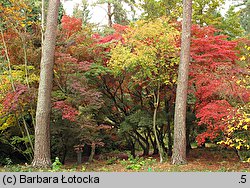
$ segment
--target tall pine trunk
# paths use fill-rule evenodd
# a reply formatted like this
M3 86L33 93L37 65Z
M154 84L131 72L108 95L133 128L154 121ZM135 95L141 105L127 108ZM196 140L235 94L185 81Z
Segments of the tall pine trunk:
M183 14L182 29L181 48L180 63L179 67L177 87L176 96L175 110L174 125L174 146L172 158L172 164L187 164L186 157L186 111L187 97L188 77L188 73L190 58L190 48L191 28L192 6L192 0L183 0Z
M35 145L34 158L32 164L34 167L38 167L45 168L51 166L50 143L50 124L51 102L51 95L53 79L53 72L54 58L56 38L58 12L60 0L50 0L49 3L45 36L42 53L40 72L40 79L38 93L38 97L36 115L35 138Z

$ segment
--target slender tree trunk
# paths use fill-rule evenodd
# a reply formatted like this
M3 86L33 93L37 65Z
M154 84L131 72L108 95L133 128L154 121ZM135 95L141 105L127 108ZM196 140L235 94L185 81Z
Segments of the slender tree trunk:
M167 100L166 96L165 98L165 107L166 113L167 125L166 129L168 130L166 130L168 135L168 156L172 156L172 139L171 128L171 124L170 111L170 107L169 100Z
M154 94L154 107L153 122L153 130L156 142L160 157L160 163L163 163L165 159L165 154L163 153L165 153L159 141L158 135L157 132L156 117L157 119L157 112L159 104L160 97L159 95L160 91L160 87L158 82L158 87L156 92L158 93Z
M57 25L58 11L60 0L50 0L49 4L46 29L41 62L40 79L38 94L37 108L36 113L35 140L35 145L34 158L32 164L34 167L38 167L45 168L51 166L50 145L50 123L51 101L51 95L53 79L53 72L54 58L56 38Z
M45 24L45 0L42 0L41 15L41 45L42 43L41 47L42 45L42 51L43 49L44 38Z
M136 156L135 143L134 144L133 139L130 143L130 153L135 159Z
M143 154L145 156L149 155L150 149L150 144L148 138L147 136L145 140L146 148Z
M146 138L143 137L138 131L134 130L134 131L138 138L138 141L143 150L143 156L149 155L149 145L150 147L148 140L148 139L145 135ZM143 142L140 141L141 139L142 141ZM143 144L144 142L145 146Z
M186 124L186 153L189 154L191 148L190 137L190 125Z
M135 142L134 144L133 140L129 134L128 135L127 137L126 132L124 135L127 142L128 143L131 155L135 158L136 154L135 153Z
M111 7L111 3L108 3L108 13L107 11L108 19L108 26L111 27L112 27L113 23L112 25L112 14L111 10L112 12Z
M29 131L28 126L26 122L26 120L25 120L23 115L21 115L23 122L24 127L26 132L26 134L28 138L31 149L32 156L34 152L34 148L33 143L31 139Z
M157 146L156 139L155 139L153 140L152 141L153 151L153 155L155 155L159 154L159 151Z
M143 150L145 153L146 147L147 146L144 146L142 142L138 136L134 135L133 134L133 133L129 135L133 138L134 138L135 142L136 140L140 146Z
M94 157L95 153L96 144L94 143L92 143L91 146L91 153L89 157L88 162L92 162Z
M164 152L165 153L163 153L165 157L166 153L167 155L168 149L165 144L164 141L164 137L165 139L166 134L163 133L163 132L165 128L163 126L159 132L159 141L162 148Z
M155 155L159 153L158 150L157 145L155 139L154 141L151 135L151 130L148 130L148 136L150 141L153 148L153 155Z
M190 58L190 48L191 28L192 6L192 0L183 0L183 7L184 5L183 12L182 32L181 47L181 52L179 69L176 96L175 110L174 125L174 146L172 160L172 164L187 164L186 157L186 109L187 97L188 77L188 73Z
M2 28L0 27L1 34L2 40L4 46L4 50L6 57L8 65L8 72L10 79L12 87L12 90L15 91L16 91L15 84L14 86L14 81L13 77L12 72L11 64L8 51L7 44L6 44Z
M28 65L27 50L26 42L27 42L25 37L26 37L26 28L24 28L25 36L22 36L22 34L17 31L18 32L20 37L23 44L22 43L23 47L24 58L25 74L25 78L26 84L29 90L30 87L29 82L29 76Z

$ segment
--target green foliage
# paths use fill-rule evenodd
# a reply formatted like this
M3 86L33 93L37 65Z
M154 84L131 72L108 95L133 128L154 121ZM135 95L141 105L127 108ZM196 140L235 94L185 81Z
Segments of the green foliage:
M62 163L66 162L65 161L66 155L69 156L75 156L75 153L72 148L79 142L81 132L79 131L79 127L73 122L63 119L62 118L61 114L53 110L52 112L51 121L51 152L52 158L58 157L60 158Z
M32 155L32 151L33 152L31 148L29 147L28 147L24 150L23 148L22 150L22 145L28 145L30 140L29 141L29 137L27 136L22 137L18 136L13 136L11 139L11 140L10 144L15 148L19 148L17 147L21 148L18 150L25 155ZM33 143L34 141L34 135L30 135L30 137L32 141Z
M151 157L149 157L145 159L141 157L136 156L135 158L131 155L130 154L128 160L123 160L119 162L123 165L127 167L125 168L129 170L133 170L137 171L145 168L151 169L152 165L154 165L156 163L156 159L154 159Z
M139 130L144 131L148 128L151 128L152 124L152 116L148 112L139 110L137 111L126 117L125 116L125 120L121 123L120 129L120 133L128 132L132 132L134 130Z
M194 0L193 3L193 13L192 18L193 22L202 26L207 25L214 25L214 26L218 25L221 21L222 18L220 14L219 13L219 8L225 3L224 0Z
M61 170L62 164L59 159L60 158L56 157L54 162L52 164L52 170L53 172L57 172Z
M171 18L171 20L176 20L182 17L182 0L157 0L159 1L151 0L141 0L141 6L144 11L142 17L148 19L153 19L158 18L164 16ZM219 8L224 4L224 0L193 0L193 13L192 18L193 22L202 26L205 25L218 25L221 21L222 17L219 13Z
M1 161L0 165L4 165L9 166L13 164L13 161L8 157L4 158L0 157L0 161Z
M67 97L66 93L61 90L55 90L57 91L52 91L52 97L57 101L62 101L66 99Z
M250 32L250 18L249 20L250 14L250 0L243 0L243 1L241 4L240 2L238 6L242 7L241 8L240 12L241 24L244 29L246 34L249 34Z
M164 16L170 17L171 19L176 20L181 15L182 9L181 0L157 0L159 1L151 0L140 0L140 4L141 8L145 11L142 14L142 18L149 19L153 19L158 18Z
M85 76L90 79L90 78L94 78L100 75L105 75L112 72L111 71L108 67L107 67L94 63L93 63L90 68L90 70L85 73Z
M193 0L193 7L192 5L193 10L192 17L193 23L200 24L198 25L205 26L212 25L221 31L221 33L228 35L232 39L242 36L244 32L248 33L250 31L249 27L250 1L248 0L239 1L239 2L234 4L240 4L231 6L227 12L225 16L221 15L221 8L225 4L225 0ZM144 11L142 14L142 18L149 19L153 19L158 18L164 16L168 16L172 20L176 20L182 17L182 0L157 0L159 1L151 0L140 0L140 6ZM236 11L235 7L236 5L238 10L240 7L240 10Z
M219 28L221 33L226 35L229 36L230 39L234 39L238 37L240 37L244 34L244 30L241 25L240 22L240 11L236 11L235 8L235 6L230 6L230 7L227 12L221 23L217 26L218 30Z
M109 165L115 164L117 160L117 157L111 157L107 159L106 164Z
M63 15L65 15L65 10L64 10L62 2L60 2L58 14L58 22L60 25Z
M89 7L90 6L87 0L82 0L81 4L82 2L81 7L78 3L74 8L73 13L73 15L75 18L80 18L82 21L83 25L86 25L89 21L91 18Z
M128 11L132 16L132 20L134 20L135 13L135 9L134 8L136 5L135 0L98 0L92 5L96 6L101 4L101 5L109 3L111 4L112 10L111 14L112 16L112 21L113 19L115 24L116 23L123 25L127 25L129 23L128 14L129 16ZM124 4L130 7L130 11L126 10Z
M127 14L127 10L124 9L124 4L123 6L122 1L116 1L116 3L114 3L114 22L118 24L125 25L127 25L129 22Z

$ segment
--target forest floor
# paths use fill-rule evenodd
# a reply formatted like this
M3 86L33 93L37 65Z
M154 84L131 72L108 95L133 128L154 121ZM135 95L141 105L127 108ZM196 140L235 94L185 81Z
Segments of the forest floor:
M191 150L187 158L188 163L185 165L172 165L169 157L166 162L162 163L159 162L159 157L157 156L142 157L135 159L121 159L114 157L112 157L107 160L96 160L91 163L86 163L82 165L77 167L78 171L84 170L88 172L94 171L95 172L103 171L110 172L200 172L198 171L205 172L250 172L250 163L240 162L239 159L234 151L224 150L219 150L211 148L206 148L202 149L200 148ZM64 166L68 166L71 164L67 164Z
M250 172L250 163L240 162L235 152L228 150L222 150L211 148L197 148L191 150L187 158L188 163L185 165L172 165L169 158L166 162L162 163L159 162L159 156L154 156L142 157L130 158L124 157L124 154L116 154L105 156L104 155L102 160L101 157L97 155L95 160L92 163L84 162L80 165L76 165L75 161L71 162L67 161L64 165L57 168L56 171L67 171L90 172ZM0 171L38 171L33 169L28 165L12 165L14 166L0 167ZM37 170L40 171L55 171L55 170Z

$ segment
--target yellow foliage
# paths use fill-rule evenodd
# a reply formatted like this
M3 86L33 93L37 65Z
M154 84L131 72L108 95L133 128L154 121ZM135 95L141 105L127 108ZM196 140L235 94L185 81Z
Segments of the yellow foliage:
M16 1L10 1L11 5L12 6L3 6L2 2L1 4L0 2L0 17L1 17L3 22L8 23L6 24L10 27L13 27L17 29L25 27L27 25L31 25L31 22L28 22L28 16L32 15L31 14L32 8L27 4L29 4L27 0L20 0Z
M228 125L225 134L224 133L225 140L218 142L218 144L222 144L227 146L232 147L238 150L250 150L250 142L249 138L250 134L250 113L249 115L250 109L250 102L243 106L239 107L234 116L230 118L224 120Z
M3 131L9 127L13 125L14 125L15 121L15 119L13 115L9 115L3 119L0 119L0 131Z
M16 82L24 84L26 84L26 78L25 69L25 65L17 65L13 66L14 70L12 70L12 73L13 81ZM34 66L27 66L27 68L30 74L29 75L28 79L30 84L37 83L39 80L39 76L38 76L31 70L34 70ZM5 83L5 85L9 85L8 87L10 87L10 83L9 71L4 71L2 78L6 80ZM1 89L1 85L0 87Z
M165 18L159 18L153 21L147 21L141 20L134 23L131 26L123 36L125 42L123 43L120 42L111 49L111 58L108 64L116 75L124 71L134 72L136 74L131 78L138 79L149 78L153 80L162 82L166 84L175 83L176 81L176 73L172 72L171 75L169 74L176 66L179 62L179 49L176 44L179 38L180 33L173 25L168 22L169 20Z
M246 60L246 58L247 57L243 56L239 59L242 61Z

